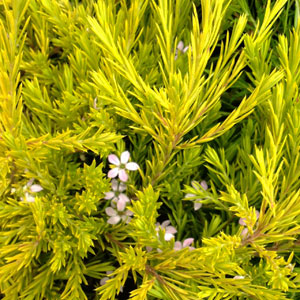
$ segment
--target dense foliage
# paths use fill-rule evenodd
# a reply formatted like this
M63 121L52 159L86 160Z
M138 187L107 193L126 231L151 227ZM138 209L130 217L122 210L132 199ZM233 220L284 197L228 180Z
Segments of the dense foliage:
M300 299L300 179L300 108L298 87L300 82L300 2L284 0L173 0L82 0L2 0L0 5L0 292L4 300L25 299L177 299Z

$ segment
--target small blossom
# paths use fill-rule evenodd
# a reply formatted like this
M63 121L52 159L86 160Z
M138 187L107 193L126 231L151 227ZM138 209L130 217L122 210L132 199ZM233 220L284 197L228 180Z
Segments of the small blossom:
M175 59L176 61L178 57L178 53L180 52L183 53L187 52L187 51L189 47L189 46L184 47L184 45L183 41L179 41L179 42L176 49L175 54Z
M113 225L117 224L121 221L125 221L126 225L127 224L129 223L131 219L130 216L134 215L132 214L134 213L129 210L121 211L116 210L112 207L107 207L105 210L106 214L110 217L107 221L108 224L112 224Z
M202 203L198 201L201 201L202 199L200 198L196 198L198 199L194 199L199 202L194 202L194 209L195 211L199 210L202 206ZM209 189L208 188L207 182L204 180L200 182L201 187L205 190ZM189 193L185 195L185 198L189 198L194 197L197 195L190 193ZM192 187L197 190L199 189L194 180L192 183Z
M156 222L156 226L157 236L160 228L162 231L164 228L165 232L164 238L166 241L170 241L173 237L174 239L174 235L177 231L174 226L169 226L170 223L172 223L168 220L167 220L162 223L163 224L157 223Z
M177 251L187 247L191 250L196 249L193 247L189 247L194 241L194 239L192 238L188 238L183 241L183 243L179 241L176 241L174 245L174 250Z
M112 154L108 155L108 159L110 163L116 166L115 168L111 169L108 173L108 177L110 178L114 178L118 176L121 181L126 182L128 179L128 175L125 170L128 170L133 171L138 170L139 167L137 163L133 162L128 162L129 158L130 158L130 154L128 151L124 151L121 155L120 160L119 159L116 155Z

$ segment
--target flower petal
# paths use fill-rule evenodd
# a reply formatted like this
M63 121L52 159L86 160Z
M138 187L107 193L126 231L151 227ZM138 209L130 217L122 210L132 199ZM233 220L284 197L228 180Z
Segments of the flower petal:
M25 198L26 202L32 202L30 203L35 202L35 197L31 196L29 193L25 193Z
M41 186L37 184L34 184L30 186L30 187L31 192L35 192L33 193L38 192L39 192L43 190L43 186L42 188Z
M109 200L113 198L114 198L115 194L113 191L109 191L111 192L106 192L105 195L104 199Z
M189 46L187 46L181 51L184 53L188 51Z
M185 195L185 198L191 198L197 196L195 194L189 193Z
M131 211L127 209L125 212L125 215L128 216L132 216L134 213Z
M112 189L114 192L117 191L118 191L118 181L116 179L112 179L111 181L111 185Z
M189 239L185 239L183 242L183 248L190 246L194 241L194 239L192 238L187 238Z
M128 179L128 175L124 169L120 169L119 174L119 179L124 182L126 182Z
M246 237L248 234L248 228L244 228L242 232L241 231L241 235L243 238L247 238Z
M105 210L105 211L107 215L112 217L113 216L117 216L117 214L116 210L111 207L107 207Z
M126 203L130 202L130 200L125 194L121 193L120 193L118 197L119 199Z
M178 45L177 46L177 50L178 48L181 52L183 50L184 46L184 45L183 41L179 41Z
M194 205L194 209L195 211L199 210L202 206L202 203L198 202L195 202Z
M122 164L126 164L128 161L130 157L130 155L129 151L124 151L123 153L122 151L121 158L121 162Z
M200 184L204 190L207 190L208 188L207 182L204 180L203 181L202 180Z
M243 226L246 226L245 219L246 218L240 218L239 220L239 224Z
M119 198L119 200L117 202L117 210L119 211L123 211L125 209L126 205L126 201L124 201L124 200Z
M161 228L165 228L171 223L170 220L168 220L164 221L161 225L158 223L157 222L157 226L161 226Z
M119 184L118 191L121 192L125 191L127 187L125 183L121 182Z
M107 277L105 277L100 280L100 284L101 286L105 284L108 279L109 281L109 278Z
M260 215L260 213L257 209L255 212L256 212L256 219L258 219Z
M177 233L177 231L175 227L171 226L167 226L166 229L166 233L169 233L173 234Z
M233 279L237 279L240 280L246 278L243 276L237 275L239 276L234 276Z
M128 162L130 163L127 163L125 167L126 167L127 171L128 170L134 171L139 169L139 165L137 163L133 162Z
M109 224L114 225L118 223L119 223L119 222L121 219L121 217L117 215L118 216L113 216L108 219L107 222Z
M180 241L176 241L174 244L174 250L177 251L182 249L182 245Z
M119 168L114 168L109 171L107 176L110 178L112 178L116 177L119 173Z
M170 241L173 237L174 239L174 235L170 233L166 233L164 237L165 241Z
M33 178L32 178L27 182L26 186L28 187L32 185L35 179Z
M125 221L126 224L130 223L130 222L132 218L131 217L127 217Z
M120 162L119 158L115 155L114 154L110 154L108 157L108 161L112 164L117 165L115 166L120 166Z

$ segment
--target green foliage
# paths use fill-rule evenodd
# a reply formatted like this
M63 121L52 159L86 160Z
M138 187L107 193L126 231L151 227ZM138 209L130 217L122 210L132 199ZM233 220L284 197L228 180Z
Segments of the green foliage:
M0 296L4 299L136 299L298 299L300 284L300 153L300 107L298 87L300 83L300 2L296 0L175 0L90 1L3 0L0 4ZM131 162L137 162L140 170L129 174L126 190L108 177L109 169L115 167L109 154L120 154L130 150ZM116 203L122 193L130 198L123 211ZM127 162L121 161L117 170L128 168Z

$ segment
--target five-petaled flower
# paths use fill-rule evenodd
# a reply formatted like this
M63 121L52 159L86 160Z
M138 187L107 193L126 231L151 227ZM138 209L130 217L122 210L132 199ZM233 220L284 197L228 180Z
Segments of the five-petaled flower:
M194 202L194 209L195 211L200 209L202 207L202 203L199 201L203 200L200 198L198 198L195 200L199 202ZM201 187L205 190L209 189L208 188L207 182L204 180L200 182ZM194 180L191 184L192 186L195 190L199 190L199 188L196 184ZM189 193L185 195L185 198L189 198L194 197L197 195L190 193Z
M130 158L130 154L128 151L124 151L121 155L120 160L116 155L112 154L111 153L108 157L109 162L117 167L111 169L108 173L108 177L110 178L114 178L118 176L121 181L126 182L128 179L128 175L125 170L128 170L133 171L138 170L139 167L137 163L133 162L128 162L129 158Z
M110 200L112 200L111 204L113 208L114 207L116 206L118 211L122 211L125 209L126 205L126 204L130 202L130 199L123 193L122 192L126 190L126 185L122 182L118 182L118 181L114 179L111 181L112 191L105 193L105 199Z
M170 241L173 237L174 239L174 235L177 231L174 226L169 226L170 222L171 223L169 220L167 220L162 223L163 224L157 223L156 222L156 226L157 236L160 229L163 230L164 228L165 232L164 238L166 241Z
M106 214L110 217L107 221L107 223L112 224L112 225L117 224L121 221L125 221L125 222L127 225L130 221L133 214L133 212L127 209L127 210L121 212L121 211L116 210L112 207L107 207L105 210Z

